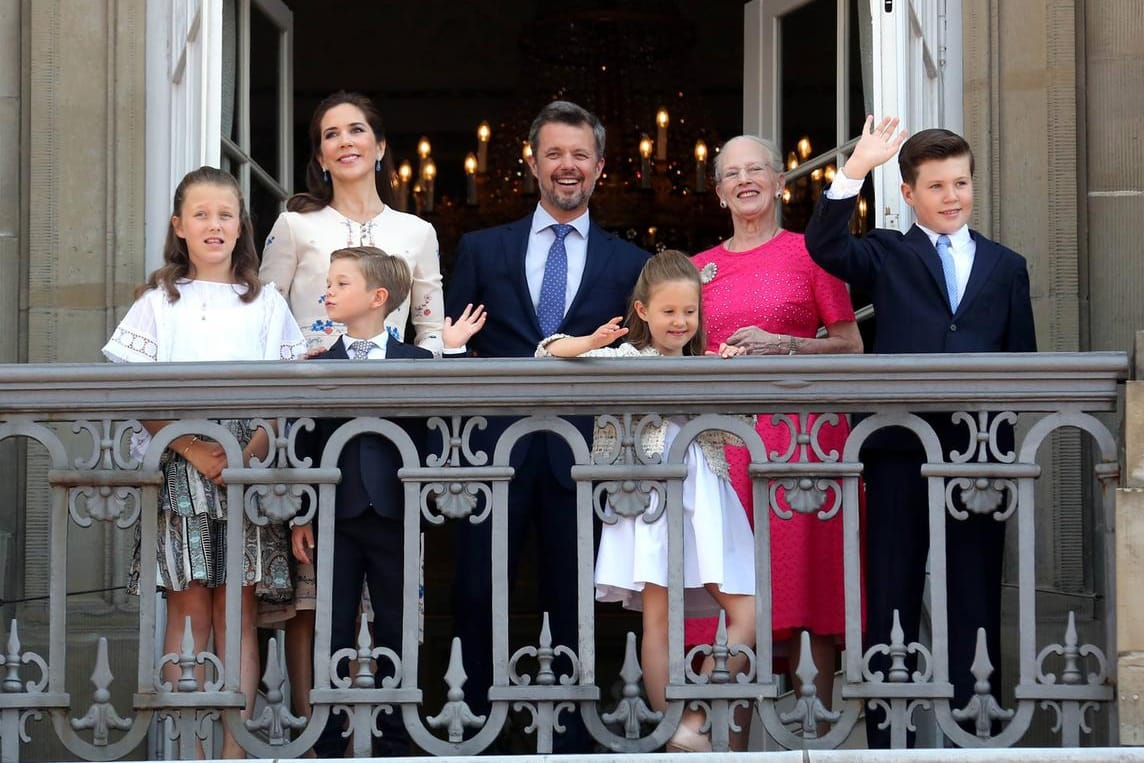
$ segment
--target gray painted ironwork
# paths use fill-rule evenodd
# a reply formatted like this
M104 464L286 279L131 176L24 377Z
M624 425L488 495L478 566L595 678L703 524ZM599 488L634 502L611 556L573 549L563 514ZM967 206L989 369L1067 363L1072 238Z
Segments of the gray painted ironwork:
M33 719L79 759L112 761L130 754L158 718L166 718L180 757L191 757L213 723L223 723L254 758L298 758L313 745L331 712L345 720L354 756L369 756L379 712L399 713L413 741L429 755L471 755L485 749L501 731L510 711L526 711L537 752L547 753L573 707L599 744L618 753L654 752L672 736L686 706L703 709L715 750L726 750L738 708L751 708L773 740L790 749L837 747L854 729L866 704L885 707L894 745L903 747L917 708L929 708L948 740L964 747L1009 746L1020 742L1036 709L1052 711L1062 746L1080 746L1100 713L1114 741L1115 590L1105 590L1101 642L1080 644L1072 615L1067 624L1037 621L1034 571L1038 454L1050 434L1068 426L1089 435L1101 514L1107 528L1106 579L1113 588L1112 493L1118 480L1117 443L1094 413L1113 410L1129 364L1123 353L1088 354L869 356L607 361L475 360L448 363L388 362L0 366L0 439L24 438L42 445L49 464L50 524L47 656L25 649L13 620L0 653L0 761L19 761ZM137 669L129 708L111 702L112 676L104 638L93 652L68 652L68 531L98 523L140 527L144 550L155 545L161 454L170 441L188 432L218 440L231 464L242 464L239 442L212 418L251 418L271 436L266 460L223 470L230 510L255 522L317 522L319 602L316 621L312 718L298 718L288 709L284 669L274 648L265 671L266 705L253 719L242 718L238 651L196 653L188 630L179 651L155 657L156 597L139 597ZM722 622L713 643L684 654L682 570L684 453L698 435L709 430L733 433L748 446L756 516L756 647L728 643ZM931 538L932 642L906 644L896 627L890 643L861 649L859 447L871 434L889 425L910 428L926 450ZM368 432L389 439L401 453L405 504L403 609L404 639L399 653L373 645L364 626L354 648L330 651L333 513L312 508L333 506L340 451L352 437ZM513 445L534 432L553 432L572 449L577 490L578 642L554 645L545 615L535 643L511 648L508 629L507 506ZM795 512L825 520L842 513L847 624L840 707L815 694L812 662L797 666L802 685L794 711L780 712L771 638L769 514L785 520ZM653 491L669 528L669 678L667 711L654 713L639 695L641 672L632 634L622 647L622 697L613 705L602 696L595 641L593 524L646 514ZM458 639L439 678L449 690L443 707L426 707L419 676L419 549L421 521L492 523L493 675L488 717L472 713ZM943 517L964 518L955 496L970 510L1011 524L1018 537L1019 678L1014 694L997 703L990 694L991 667L982 647L973 665L948 665L947 612ZM612 452L593 461L590 444L560 414L607 415L619 434ZM297 434L319 417L346 417L315 465L296 453ZM640 430L667 415L688 417L666 455L643 452ZM424 458L392 416L424 416L443 439L442 451ZM841 413L873 412L855 426L842 452L823 450L818 429ZM769 451L743 414L755 414L799 434L785 453ZM965 445L945 457L936 434L919 412L943 412L967 434ZM489 453L474 450L472 438L488 415L519 415ZM129 455L125 440L150 419L170 419L138 461ZM953 707L950 675L972 670L978 691L967 707ZM70 662L92 667L90 697L72 696L64 683ZM241 522L228 523L226 564L235 576L242 565ZM228 644L239 644L239 586L227 588ZM1021 418L1015 451L1001 450L997 427ZM141 564L141 591L155 590L155 564ZM701 676L691 667L696 655L713 657L716 670ZM731 675L726 663L740 653L748 658L744 673ZM377 683L371 663L388 664L392 675ZM870 669L873 655L890 656L886 672ZM570 658L571 671L558 672L560 655ZM804 427L810 413L822 413L815 428ZM790 512L776 499L782 486ZM348 657L349 675L336 669ZM163 679L168 664L178 679Z

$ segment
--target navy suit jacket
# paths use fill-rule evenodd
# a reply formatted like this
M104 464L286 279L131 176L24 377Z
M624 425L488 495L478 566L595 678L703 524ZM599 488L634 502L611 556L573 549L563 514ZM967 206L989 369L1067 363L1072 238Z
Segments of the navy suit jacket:
M398 449L389 439L373 434L364 434L351 439L342 450L337 463L342 476L337 488L336 517L348 519L361 515L371 506L381 516L396 519L404 517L404 489L396 473L403 464ZM325 445L336 429L345 423L346 419L318 419L314 433L299 433L298 454L312 457L318 464ZM386 359L432 358L434 354L423 348L406 344L391 336L386 346ZM405 419L396 421L407 433L420 451L424 451L426 436L424 421ZM314 360L349 360L342 336L325 352L315 356Z
M469 343L468 349L477 357L533 357L538 344L543 339L525 275L525 258L533 217L529 215L515 222L466 234L461 238L445 301L447 314L455 320L468 304L485 304L488 315L485 326ZM589 230L585 268L580 286L557 332L572 335L589 334L609 319L626 313L629 298L642 267L650 255L646 252L593 224ZM486 446L493 444L511 420L502 418L489 421L488 429L473 435ZM570 417L572 421L591 444L591 417ZM553 459L554 473L563 481L569 481L567 458ZM513 464L518 465L524 460L526 444L513 450Z
M871 295L877 321L873 352L890 354L903 353L1036 352L1036 342L1026 261L1021 255L971 230L976 247L970 278L956 312L951 311L939 256L925 232L915 225L905 233L877 228L862 238L851 237L848 226L857 198L829 199L823 193L804 234L809 256L823 269ZM927 417L946 443L958 439L947 416Z

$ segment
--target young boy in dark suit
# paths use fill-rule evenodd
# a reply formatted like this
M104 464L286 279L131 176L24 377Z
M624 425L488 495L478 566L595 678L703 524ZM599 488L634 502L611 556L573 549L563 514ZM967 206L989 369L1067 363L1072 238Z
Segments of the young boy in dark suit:
M804 235L811 258L828 272L871 294L877 325L873 349L875 353L1035 352L1036 343L1025 258L967 227L973 206L973 154L965 139L944 129L925 129L906 141L906 132L897 133L898 119L885 118L875 127L869 116L853 153L818 204ZM898 609L906 644L917 639L929 541L927 485L919 470L925 458L918 438L907 429L881 429L866 440L862 453L867 492L866 565L867 646L889 642L894 609ZM949 673L954 690L953 708L963 708L974 693L971 671L978 627L985 627L990 661L1000 666L1000 588L1005 525L991 515L970 513L967 519L957 521L946 512L946 533L949 651ZM865 175L898 153L903 196L918 220L906 233L876 229L860 240L849 235L848 224ZM975 446L966 427L952 422L950 414L927 415L946 453ZM891 730L876 728L884 716L880 709L866 711L867 736L870 747L889 747ZM1012 447L1012 428L1005 426L997 441L1002 452ZM990 677L994 693L999 690L999 671ZM955 507L965 508L955 490Z
M355 623L361 599L363 579L368 586L373 613L373 646L387 647L400 655L402 638L404 490L396 471L404 464L397 447L388 438L369 433L356 436L343 447L338 462L342 478L336 489L333 554L331 652L356 645ZM432 352L403 342L386 332L385 318L409 296L412 275L405 261L373 247L353 247L332 252L324 304L330 318L345 325L346 333L316 359L341 359L432 358ZM454 323L448 320L442 332L446 355L464 355L464 344L484 325L484 308L468 306ZM380 714L381 739L374 746L375 755L409 755L409 740L398 712ZM319 462L327 441L346 420L320 419L312 436L300 438L299 452ZM345 746L339 716L332 716L314 749L320 757L343 757ZM299 562L312 563L314 535L312 523L292 529L292 550ZM420 451L425 443L424 423L399 422ZM393 672L383 661L379 667L384 674Z

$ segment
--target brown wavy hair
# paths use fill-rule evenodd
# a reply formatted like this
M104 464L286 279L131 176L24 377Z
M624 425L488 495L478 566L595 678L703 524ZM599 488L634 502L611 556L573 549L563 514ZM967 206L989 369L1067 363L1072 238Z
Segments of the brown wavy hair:
M635 305L637 301L646 306L654 289L661 284L674 281L686 281L694 284L700 298L696 333L683 349L683 355L703 356L706 350L707 343L702 295L702 285L699 272L688 255L678 250L666 250L648 259L643 267L633 290L625 323L630 330L625 340L640 350L650 346L652 341L648 325L636 312Z
M318 104L312 116L308 132L311 146L311 156L306 167L306 191L295 194L287 201L286 208L292 212L313 212L329 206L333 200L333 185L325 180L319 160L322 140L321 123L326 113L334 107L345 104L352 105L360 110L374 134L375 143L385 141L384 124L379 111L368 97L357 92L339 91L327 97ZM387 147L382 158L380 171L375 171L375 185L382 202L391 207L393 200L392 179L395 173L390 151Z
M195 185L206 184L219 186L232 190L239 204L239 233L231 254L231 270L235 283L247 287L239 296L241 301L249 303L257 297L262 287L258 276L259 261L253 238L251 220L239 185L231 174L211 166L203 166L188 173L180 182L175 191L172 207L172 219L169 225L163 251L164 264L150 274L145 284L136 291L136 299L146 290L162 288L166 293L169 303L176 303L181 297L176 284L191 277L191 266L186 241L175 233L173 218L182 216L182 209L188 190Z

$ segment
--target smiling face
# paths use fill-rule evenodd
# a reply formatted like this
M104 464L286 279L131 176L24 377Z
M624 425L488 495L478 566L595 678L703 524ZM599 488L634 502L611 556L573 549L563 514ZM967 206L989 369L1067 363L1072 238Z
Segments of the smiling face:
M232 279L232 264L231 257L241 230L241 204L233 189L227 186L213 183L197 183L186 188L179 214L172 217L171 223L176 235L185 241L190 265L188 276L200 280L228 282Z
M662 282L651 289L647 303L636 301L633 306L639 318L647 323L652 346L664 356L683 356L685 348L699 328L700 289L693 280L672 280Z
M357 180L363 177L372 177L376 161L383 157L385 149L385 140L378 141L362 110L353 104L343 103L326 110L320 122L320 150L319 163L322 169L330 173L331 181L342 182Z
M925 161L918 166L916 182L912 185L903 182L901 189L904 199L914 210L919 224L939 234L952 234L968 223L973 207L973 186L971 174L971 158L967 155Z
M542 207L559 222L567 222L580 216L586 210L596 182L602 171L605 162L597 153L593 132L589 125L572 125L559 122L550 122L540 127L529 166L538 181Z
M783 186L783 176L772 168L772 158L764 147L752 140L739 139L730 141L724 148L719 158L720 179L716 187L716 193L729 209L733 218L746 220L773 216L776 197L781 194Z

